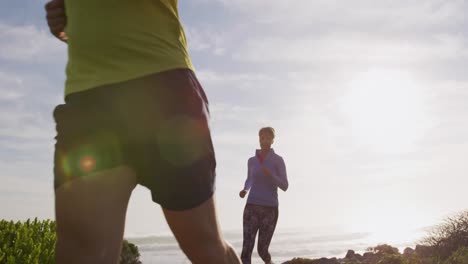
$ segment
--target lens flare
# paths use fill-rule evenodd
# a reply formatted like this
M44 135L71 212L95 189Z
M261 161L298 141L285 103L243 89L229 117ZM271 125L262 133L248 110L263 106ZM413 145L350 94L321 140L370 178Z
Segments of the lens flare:
M95 168L96 167L96 163L95 159L91 156L89 155L85 155L87 156L83 156L80 161L80 167L83 172L88 173L92 172Z
M209 150L207 140L208 129L205 122L191 117L181 115L172 118L161 125L161 129L158 135L159 150L162 158L176 166L186 166L195 162L205 155Z

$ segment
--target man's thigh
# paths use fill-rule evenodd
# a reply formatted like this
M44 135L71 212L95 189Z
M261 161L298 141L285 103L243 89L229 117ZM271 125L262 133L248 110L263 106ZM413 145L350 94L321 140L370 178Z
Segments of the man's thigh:
M119 257L124 229L126 211L130 195L136 184L136 176L130 168L122 166L90 174L83 178L77 178L62 185L55 190L55 206L57 226L57 259L59 263L71 263L75 261L79 262L82 257L95 261L100 258L103 263L111 263Z
M216 213L214 201L214 196L195 208L182 211L175 211L163 209L164 214L169 225L184 253L187 254L191 261L198 263L195 259L207 259L211 261L206 263L224 263L224 260L217 262L215 258L221 258L225 257L226 251L224 239L222 237L218 223Z

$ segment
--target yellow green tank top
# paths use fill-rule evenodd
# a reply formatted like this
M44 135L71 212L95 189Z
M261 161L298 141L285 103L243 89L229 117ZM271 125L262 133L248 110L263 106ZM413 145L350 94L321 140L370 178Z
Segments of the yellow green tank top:
M178 16L177 0L65 0L65 6L67 17L66 32L68 36L68 61L66 73L65 95L82 91L104 85L126 81L154 73L179 68L193 68L187 49L186 38Z

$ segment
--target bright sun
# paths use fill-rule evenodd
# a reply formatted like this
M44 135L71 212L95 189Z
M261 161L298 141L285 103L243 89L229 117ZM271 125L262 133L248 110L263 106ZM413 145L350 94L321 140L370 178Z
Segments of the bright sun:
M415 242L425 237L426 232L423 228L425 222L423 218L411 211L399 208L390 209L388 208L383 208L379 209L374 207L372 210L373 213L369 215L369 211L361 216L357 217L356 221L352 221L353 225L349 229L358 232L368 232L369 236L366 238L366 242L370 245L375 245L385 243L396 245L403 243Z
M413 148L416 141L424 135L425 129L426 119L424 107L423 93L421 87L416 80L414 80L410 73L396 70L370 70L359 74L351 81L348 88L348 92L341 103L342 109L350 123L353 137L358 145L364 145L377 151L386 152L396 152L409 151Z

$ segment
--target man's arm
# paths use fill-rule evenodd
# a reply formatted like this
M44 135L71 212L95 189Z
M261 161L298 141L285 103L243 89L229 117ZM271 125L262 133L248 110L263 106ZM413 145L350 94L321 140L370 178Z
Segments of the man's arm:
M50 31L55 37L62 41L67 42L68 38L65 33L65 29L67 22L67 18L65 12L65 5L64 0L50 0L45 6L47 23Z

